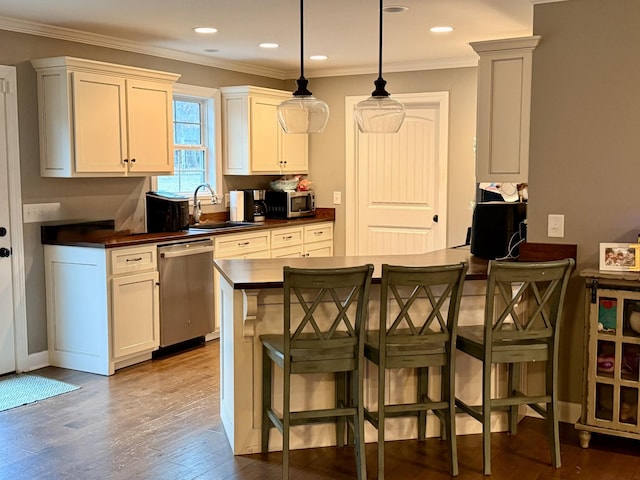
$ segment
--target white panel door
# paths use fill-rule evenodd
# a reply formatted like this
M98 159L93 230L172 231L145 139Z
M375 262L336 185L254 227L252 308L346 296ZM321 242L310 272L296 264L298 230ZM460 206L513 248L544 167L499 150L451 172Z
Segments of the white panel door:
M15 370L15 343L13 297L13 287L12 258L8 256L0 256L0 374L11 372ZM9 120L7 116L7 101L5 93L0 93L0 193L0 241L0 248L4 249L1 254L6 255L11 251L11 237L9 203L8 164L8 150L7 125ZM0 75L0 91L5 91L6 81Z
M415 97L397 98L405 104L408 114L398 134L362 134L356 131L354 141L354 193L349 197L354 199L355 227L355 240L351 245L356 248L347 254L366 255L423 253L444 248L446 244L446 146L441 144L446 142L446 124L442 119L447 117L441 102L425 102L421 95L416 93Z

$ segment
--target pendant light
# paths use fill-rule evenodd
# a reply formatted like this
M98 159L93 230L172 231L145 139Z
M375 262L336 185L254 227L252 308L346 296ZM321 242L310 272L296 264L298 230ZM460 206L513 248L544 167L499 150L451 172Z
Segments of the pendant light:
M358 125L359 129L362 133L394 133L398 132L402 124L406 114L404 105L390 98L389 94L385 88L387 82L382 78L382 44L383 22L383 0L379 1L379 63L378 78L374 83L375 89L372 93L371 97L358 103L354 111L354 117Z
M293 97L281 103L277 108L277 115L280 124L285 133L321 133L324 129L328 120L329 114L329 107L325 102L314 97L307 87L308 81L304 76L304 23L303 0L300 1L300 77L297 81L297 90L293 93Z

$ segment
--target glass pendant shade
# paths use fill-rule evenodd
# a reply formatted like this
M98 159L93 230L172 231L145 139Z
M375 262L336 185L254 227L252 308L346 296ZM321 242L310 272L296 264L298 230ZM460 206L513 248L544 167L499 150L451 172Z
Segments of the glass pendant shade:
M378 78L374 83L375 89L372 93L371 97L358 103L354 110L354 118L361 133L396 133L400 130L406 114L404 105L390 98L389 93L385 90L386 82L382 77L382 44L383 22L383 0L379 1L379 59Z
M279 104L277 108L277 115L279 123L286 134L297 134L320 133L325 129L329 116L329 107L325 102L314 97L307 87L308 81L304 76L304 9L303 0L300 1L300 76L297 81L297 90L293 93L293 97Z
M358 103L354 112L354 117L361 133L397 133L401 127L406 114L404 105L392 99L388 96L372 96Z
M285 133L321 133L324 129L328 121L329 115L329 107L325 102L316 98L312 95L294 95L293 97L281 103L277 108L277 112L278 120Z

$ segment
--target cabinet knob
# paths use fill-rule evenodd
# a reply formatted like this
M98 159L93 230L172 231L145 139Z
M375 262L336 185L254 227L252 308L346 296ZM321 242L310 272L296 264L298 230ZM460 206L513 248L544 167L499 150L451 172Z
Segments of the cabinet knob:
M124 163L128 163L130 161L128 159L124 159L123 161Z
M135 163L136 161L135 157L134 159L133 157L130 161L132 162L130 163Z
M0 257L9 257L11 254L11 250L6 248L0 248Z
M0 237L2 237L6 236L7 232L6 228L4 227L0 227Z

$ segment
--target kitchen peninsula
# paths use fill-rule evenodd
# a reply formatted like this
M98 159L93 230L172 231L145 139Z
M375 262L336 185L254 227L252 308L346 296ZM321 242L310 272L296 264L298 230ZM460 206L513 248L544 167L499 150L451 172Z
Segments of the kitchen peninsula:
M401 255L279 259L215 259L215 265L220 274L218 316L222 319L220 343L221 361L221 419L235 455L260 452L262 357L260 334L283 333L283 267L326 268L346 267L371 263L375 267L369 305L369 322L375 329L379 315L378 301L381 265L385 263L399 265L432 265L465 262L469 263L458 322L462 325L482 324L487 261L472 256L466 246L417 255ZM314 379L292 377L292 408L315 408L333 404L332 375L318 374ZM480 364L461 354L457 359L456 395L472 404L480 404L481 385ZM295 427L291 432L291 449L334 445L335 432L331 423ZM405 396L414 391L414 378L407 375L405 371L398 371L387 384L392 401L403 402ZM415 418L397 418L388 420L387 435L388 440L415 438ZM365 403L370 404L376 400L375 369L369 364L365 364ZM457 419L458 433L479 433L479 424L464 415ZM274 405L282 405L282 371L275 369ZM427 424L427 435L438 435L439 427L437 419L430 413ZM281 435L271 435L270 450L281 450ZM366 441L375 441L376 432L367 424ZM430 378L430 389L437 396L438 383L437 378ZM494 424L494 429L503 430L506 426L501 420Z

